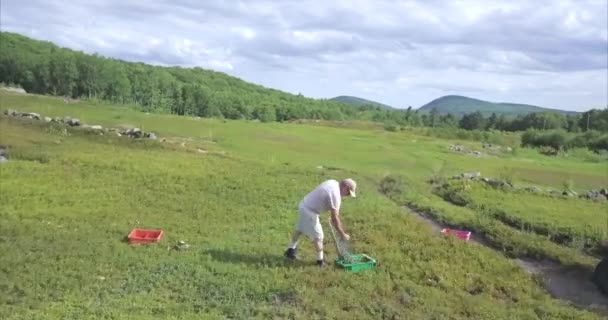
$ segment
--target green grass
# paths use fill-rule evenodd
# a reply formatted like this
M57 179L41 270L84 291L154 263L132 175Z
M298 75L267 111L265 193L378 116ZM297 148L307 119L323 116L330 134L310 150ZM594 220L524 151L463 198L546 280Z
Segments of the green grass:
M550 297L535 280L500 253L478 245L437 236L401 209L399 199L384 197L377 185L386 174L399 173L411 181L399 194L415 204L434 206L456 221L474 212L449 204L433 194L426 180L439 166L445 175L474 170L492 176L511 166L562 172L572 178L576 186L601 186L602 180L588 179L604 164L579 162L571 159L546 159L536 154L474 159L447 151L447 146L454 142L402 132L387 133L379 129L338 128L311 124L269 124L149 115L121 108L80 102L68 104L59 99L0 93L0 108L39 112L46 116L74 116L87 123L113 126L128 124L153 131L175 143L133 141L109 135L90 135L77 130L61 131L43 124L0 117L0 144L8 145L12 156L0 169L0 253L0 319L123 319L259 318L332 319L356 318L449 319L600 319L596 314L579 310ZM342 219L353 240L354 252L368 254L379 261L376 270L354 274L335 269L319 270L314 266L313 246L302 240L299 251L302 261L294 265L285 264L282 255L295 222L296 206L301 197L323 179L350 176L359 181L358 198L345 200ZM123 239L133 227L162 228L167 234L158 245L131 247ZM537 246L537 250L558 250L565 258L569 248L525 238L514 246ZM193 246L187 251L170 251L166 248L183 239ZM337 256L330 241L325 244L328 262ZM576 251L570 258L589 265ZM536 184L545 184L547 179L531 177ZM327 216L321 219L327 233ZM195 152L199 147L213 152Z
M597 244L608 236L607 224L608 218L608 202L599 202L576 198L556 197L544 194L536 194L523 191L500 191L480 183L474 183L468 192L471 196L471 200L468 206L476 210L481 211L519 229L524 230L528 229L536 233L549 236L556 242L593 246Z
M598 261L582 252L577 248L562 246L555 243L548 237L509 226L494 215L489 215L484 211L474 206L463 206L451 204L455 200L445 201L438 195L425 193L415 189L415 184L406 177L398 176L387 176L381 183L382 192L395 201L432 217L437 221L452 227L473 230L474 233L482 235L488 242L508 256L517 257L527 257L554 260L564 265L586 268L591 271ZM458 198L457 202L461 204L462 199ZM462 197L462 192L456 194Z

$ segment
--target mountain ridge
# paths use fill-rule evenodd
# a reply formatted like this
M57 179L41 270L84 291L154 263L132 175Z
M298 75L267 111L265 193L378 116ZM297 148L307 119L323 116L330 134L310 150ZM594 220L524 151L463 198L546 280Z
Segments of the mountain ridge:
M423 112L429 112L435 108L438 112L443 114L450 113L457 115L461 115L478 111L485 115L489 115L493 113L516 116L517 115L523 115L535 112L554 112L566 115L578 114L580 112L563 110L559 109L542 107L529 104L523 104L507 102L494 102L458 95L447 95L435 99L417 109Z

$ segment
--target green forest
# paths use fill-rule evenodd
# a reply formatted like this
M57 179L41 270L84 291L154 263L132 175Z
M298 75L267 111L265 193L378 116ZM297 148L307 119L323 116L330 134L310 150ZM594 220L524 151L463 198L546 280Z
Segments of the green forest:
M354 105L330 99L314 99L292 94L250 83L226 74L196 67L190 68L155 66L84 53L61 47L49 42L35 40L18 34L2 32L0 36L0 82L5 85L21 87L29 93L43 94L81 99L96 100L135 106L142 111L148 112L233 119L257 119L264 122L277 121L291 121L301 119L346 120L364 120L385 123L387 128L393 130L400 126L509 131L552 130L565 137L562 148L574 141L580 141L576 146L590 147L595 150L608 148L608 109L594 109L578 114L562 114L555 112L540 112L514 116L496 113L486 116L480 111L459 115L439 113L435 108L429 112L416 110L411 107L400 109L388 109L373 105ZM591 137L591 142L579 137ZM584 135L588 131L598 132Z

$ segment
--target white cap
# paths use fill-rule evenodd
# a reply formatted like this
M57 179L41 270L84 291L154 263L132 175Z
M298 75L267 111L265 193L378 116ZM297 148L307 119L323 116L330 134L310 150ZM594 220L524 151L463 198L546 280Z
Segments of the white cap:
M356 197L356 182L352 179L348 178L342 181L347 187L348 185L350 196L352 197Z

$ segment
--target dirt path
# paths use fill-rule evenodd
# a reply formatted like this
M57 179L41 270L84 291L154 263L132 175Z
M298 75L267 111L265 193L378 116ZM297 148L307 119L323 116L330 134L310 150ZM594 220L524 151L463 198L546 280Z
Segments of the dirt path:
M608 297L603 295L591 280L592 274L585 270L566 267L551 261L540 261L524 258L511 259L516 263L525 271L531 274L542 276L545 289L555 298L567 301L578 307L587 309L608 316ZM435 232L440 233L445 226L425 214L408 207L404 207L413 217L425 223ZM496 249L485 239L477 235L473 232L470 241L480 244L494 250Z

